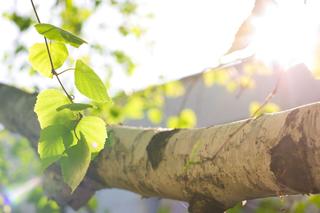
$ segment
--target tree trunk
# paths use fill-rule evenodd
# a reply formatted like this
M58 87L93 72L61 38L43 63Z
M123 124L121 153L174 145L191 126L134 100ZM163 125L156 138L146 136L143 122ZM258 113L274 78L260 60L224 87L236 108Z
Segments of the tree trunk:
M278 113L264 115L256 119L239 121L227 124L195 129L176 129L138 128L122 126L108 126L109 142L90 167L85 179L72 195L62 180L58 166L52 166L45 174L44 185L49 196L53 198L63 205L67 204L76 209L84 205L95 191L104 188L120 188L135 192L145 197L154 196L186 201L190 204L189 210L194 213L215 212L221 212L243 200L288 194L318 193L320 188L320 104L317 103ZM39 133L39 129L32 106L35 100L35 96L5 85L0 85L0 121L5 127L26 137L35 145Z

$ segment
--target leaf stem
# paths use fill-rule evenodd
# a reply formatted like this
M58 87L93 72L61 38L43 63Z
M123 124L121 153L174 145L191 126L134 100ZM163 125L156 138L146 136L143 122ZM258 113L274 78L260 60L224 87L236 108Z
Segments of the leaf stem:
M71 102L72 103L73 103L73 99L69 93L67 92L60 79L57 72L56 72L54 67L52 58L48 43L48 42L45 36L44 39L48 55L51 67L52 73L57 79L61 87L68 98ZM41 22L38 14L34 4L33 0L30 0L32 5L33 10L36 16L38 23L41 24Z
M37 19L38 23L41 23L40 19L36 10L33 0L31 0L31 3L35 14Z
M75 70L75 68L68 68L56 74L59 75L63 74L63 73L71 70Z

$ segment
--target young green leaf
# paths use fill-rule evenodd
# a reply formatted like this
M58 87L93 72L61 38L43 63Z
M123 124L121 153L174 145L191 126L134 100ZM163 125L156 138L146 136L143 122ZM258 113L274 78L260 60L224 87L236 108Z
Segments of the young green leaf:
M38 147L38 152L40 156L40 159L43 159L49 157L61 155L64 151L65 149L62 135L66 134L65 133L64 126L60 125L53 125L45 128L40 132L40 137Z
M89 104L77 103L73 103L69 104L63 105L57 108L56 110L59 111L66 109L68 109L72 111L80 111L84 110L88 108L92 108L93 106Z
M66 147L70 146L73 142L73 137L71 133L65 126L61 125L52 125L43 129L40 133L40 137L38 147L38 152L40 156L40 159L43 160L42 164L42 168L44 169L59 159L62 155L65 150Z
M38 71L42 75L47 77L52 78L52 72L51 65L45 43L35 43L29 50L29 60L33 68ZM54 69L56 69L62 66L66 60L68 56L68 51L66 47L63 43L53 42L55 43L48 44L49 46L50 51L53 65Z
M59 113L56 109L61 106L63 105L70 104L70 100L61 92L58 90L53 89L49 89L41 92L37 97L37 99L34 110L38 117L39 122L42 129L50 125L57 124L61 124L66 125L73 120L77 118L75 114L71 111L67 110L59 111Z
M38 32L47 38L51 40L59 41L65 43L67 43L77 48L83 44L83 43L87 43L87 42L71 33L55 26L54 25L42 23L43 24L36 24L35 27Z
M105 141L107 137L106 126L105 122L100 118L98 117L92 116L88 116L81 119L76 128L76 132L78 136L81 132L85 137L89 147L92 153L98 152L104 148Z
M90 67L80 60L77 60L75 70L75 84L78 90L84 95L93 100L97 102L106 102L110 100L106 88L103 83L101 79L98 76Z
M64 180L70 187L72 191L73 192L83 179L86 173L90 163L91 157L90 150L86 142L85 138L81 133L80 139L77 144L68 149L66 152L67 155L62 157L60 162L61 164L62 173Z

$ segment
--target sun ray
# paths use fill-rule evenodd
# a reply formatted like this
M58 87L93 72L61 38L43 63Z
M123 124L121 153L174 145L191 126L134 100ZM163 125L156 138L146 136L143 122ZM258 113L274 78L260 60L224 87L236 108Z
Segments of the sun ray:
M320 4L313 1L311 1L306 4L302 1L292 0L290 1L286 0L277 1L277 4L270 6L266 11L265 15L255 19L254 24L256 33L249 47L255 54L257 58L262 60L267 63L275 63L280 64L284 69L299 63L304 63L309 66L312 66L314 55L319 33L320 19L318 11L314 8L320 9Z

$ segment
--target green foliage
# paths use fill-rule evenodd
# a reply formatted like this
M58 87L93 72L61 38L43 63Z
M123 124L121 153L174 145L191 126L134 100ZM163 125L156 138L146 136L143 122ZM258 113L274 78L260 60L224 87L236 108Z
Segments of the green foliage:
M82 111L86 109L91 108L94 106L90 104L76 103L72 103L70 104L66 104L61 106L56 109L58 111L60 111L66 109L73 111Z
M171 209L168 207L160 207L157 211L157 213L171 213Z
M106 125L104 121L101 118L93 116L86 116L80 120L76 128L76 134L78 135L82 134L85 138L90 150L92 153L96 153L100 151L104 148L104 146L107 136Z
M171 97L175 97L182 96L184 94L185 90L183 84L179 81L172 81L163 85L164 89L163 87L166 96Z
M85 64L77 61L76 65L80 65L75 71L75 80L77 89L83 94L92 100L92 104L82 103L73 103L73 97L63 88L64 91L49 89L39 93L34 110L38 117L41 129L38 150L41 160L39 167L46 168L53 163L59 163L62 168L65 182L74 190L83 178L86 172L92 156L97 154L104 146L106 138L106 124L102 119L92 116L98 107L110 110L110 115L114 115L115 120L120 121L126 118L141 118L144 114L144 110L159 102L159 95L157 95L157 101L153 102L151 98L144 97L141 94L129 99L128 102L120 102L116 105L106 104L110 99L104 84L91 68ZM66 61L73 63L73 58L68 58L69 54L66 44L69 44L74 47L78 47L86 42L75 35L80 35L84 23L92 13L104 1L95 1L92 8L86 8L74 1L70 0L64 1L56 1L53 7L58 7L61 12L61 28L50 24L36 24L35 29L48 40L49 51L44 43L35 44L29 50L29 60L32 67L27 69L33 74L37 72L46 77L52 78L54 74L59 79L62 73L55 72L64 65ZM60 212L57 204L49 200L44 197L40 197L37 190L37 196L33 197L33 202L37 203L36 212ZM28 16L21 16L16 13L12 13L6 16L19 28L20 32L25 31L32 25L33 19ZM132 74L136 66L128 55L123 52L118 52L114 58L119 63L125 68L128 74ZM119 1L116 5L120 12L127 18L135 13L137 8L137 3L130 1ZM126 21L128 29L131 34L139 38L144 31L137 25ZM15 54L22 53L27 50L24 44L19 42L17 46L11 51ZM83 144L87 144L87 149L78 145L85 140ZM53 70L51 66L48 51L52 57ZM92 201L92 209L96 208L96 202ZM4 174L1 167L0 178ZM0 159L0 167L4 161ZM84 154L77 155L78 152ZM70 171L73 167L75 171ZM158 114L154 112L150 114ZM27 158L25 162L29 162ZM25 166L22 168L29 168Z
M203 75L203 79L206 86L211 86L214 84L224 85L228 82L230 78L229 74L229 70L227 69L221 69L217 70L210 70L204 73Z
M105 102L110 101L106 88L102 81L97 75L90 67L80 60L77 60L76 64L75 73L75 84L78 90L84 95L93 100L97 102Z
M71 146L73 142L73 137L71 133L65 126L61 125L52 125L45 128L41 131L40 136L38 147L38 152L40 156L40 159L43 160L42 164L43 164L42 168L44 169L51 164L58 160L62 155L67 147Z
M296 201L293 206L292 208L292 212L297 213L302 213L315 212L319 212L320 208L320 195L310 195L310 196L303 200Z
M172 116L168 118L167 125L170 128L191 128L195 126L196 124L196 116L194 112L190 109L185 109L178 115L180 116Z
M128 74L131 75L133 74L135 69L135 65L131 58L122 51L116 50L118 51L114 51L112 54L115 58L118 63L123 65L125 68Z
M134 96L129 98L128 99L125 107L123 107L123 112L127 118L132 119L142 119L144 115L143 108L144 110L144 102L143 98L142 98L138 96Z
M284 203L279 199L271 198L267 198L265 199L260 201L258 206L255 210L256 213L278 213L283 211L284 209Z
M243 89L246 88L248 89L256 87L255 86L255 82L252 77L244 75L242 76L238 79L238 81L239 87Z
M257 117L265 113L269 113L276 112L280 111L280 107L277 105L273 103L268 103L263 106L262 105L261 103L257 102L252 102L249 107L250 115L253 116L253 115Z
M135 13L135 12L137 8L137 6L134 2L130 1L125 1L120 4L120 9L121 13L128 15Z
M152 108L150 109L149 109L147 114L150 121L155 124L159 124L162 120L162 118L163 114L161 110L157 108Z
M130 26L127 24L123 24L118 27L118 31L124 36L126 36L130 34L130 33L134 35L135 37L140 38L143 33L144 33L144 29L140 28L142 27L136 26Z
M243 208L243 206L241 202L237 204L234 206L234 207L227 210L226 213L244 213Z
M87 208L88 208L93 212L97 212L98 202L96 197L92 197L88 202L87 204Z
M35 43L29 50L29 60L33 68L39 72L41 74L46 77L52 78L52 72L51 65L45 43ZM53 65L54 69L57 69L63 65L66 60L68 56L68 51L65 45L62 43L57 42L53 42L48 44L50 51Z
M303 202L296 202L293 206L293 212L296 213L305 213L308 206L307 203Z
M58 213L62 211L59 208L59 207L55 201L49 199L45 196L43 195L44 193L42 189L42 187L37 187L35 190L34 189L28 198L28 201L32 203L35 203L36 212L39 213L49 213L47 212L54 213Z
M15 12L11 13L13 14L5 13L4 16L5 17L15 23L15 24L19 29L22 32L26 30L30 27L32 23L32 19L28 16L22 16L18 14Z
M14 183L22 183L33 177L33 176L39 172L39 163L38 158L35 153L33 149L30 145L30 142L23 138L11 134L5 130L0 130L0 182L2 186L9 186Z
M60 15L62 20L62 27L67 30L72 32L78 34L81 32L83 24L89 18L91 14L91 10L87 8L83 7L80 7L74 4L72 0L67 0L65 1L60 1L65 4L64 5L64 10L62 10Z
M310 197L309 195L308 201L309 203L314 204L319 210L320 208L320 195L311 195Z
M30 192L30 194L25 191L25 187L30 187L24 183L40 175L40 166L38 158L30 144L30 142L25 139L12 134L5 130L0 130L0 180L1 184L0 197L0 212L5 212L4 207L8 210L9 204L6 199L9 197L12 212L22 213L27 211L25 209L26 204L34 208L34 212L41 213L45 213L49 212L56 213L61 212L57 204L53 200L49 200L45 196L42 190L42 186L37 187ZM14 195L13 197L9 195Z
M38 95L34 110L36 113L38 117L39 122L42 129L50 125L58 124L65 125L68 123L70 124L70 120L75 120L77 117L74 113L68 110L57 111L57 108L67 104L70 104L70 100L61 92L59 90L53 89L49 89L43 91Z
M83 43L87 43L87 42L80 38L62 29L50 24L36 24L35 27L38 32L47 38L54 41L58 41L60 42L67 43L77 48L83 44Z
M73 192L83 179L89 166L91 158L90 149L88 145L84 136L84 135L80 134L80 139L77 144L73 146L69 149L66 152L66 156L61 157L61 167L62 173L64 180L70 187L72 192Z

